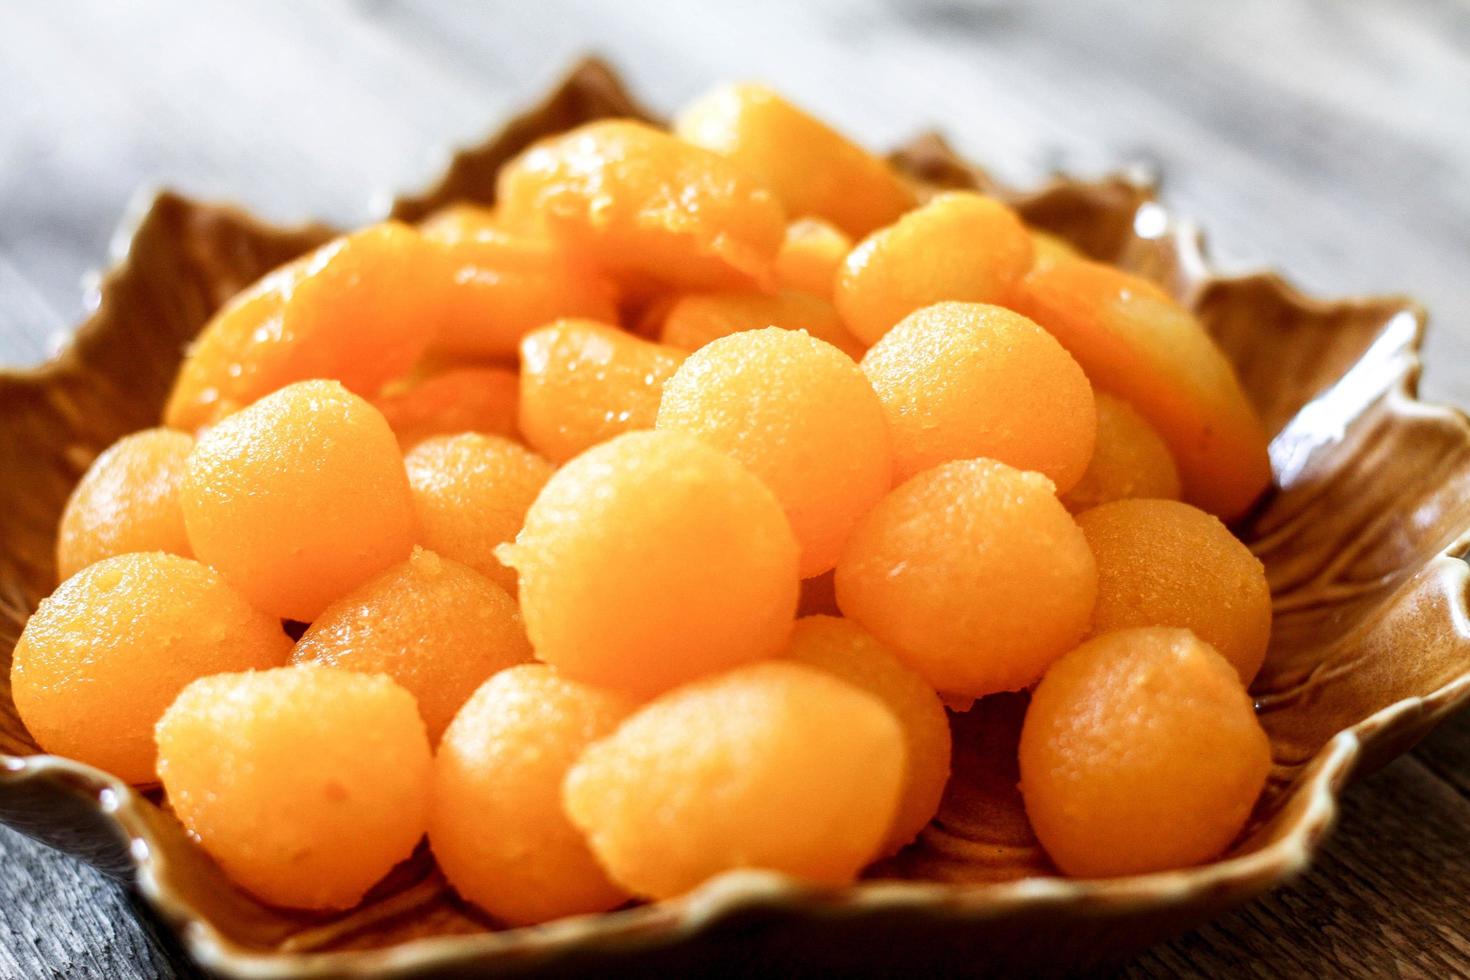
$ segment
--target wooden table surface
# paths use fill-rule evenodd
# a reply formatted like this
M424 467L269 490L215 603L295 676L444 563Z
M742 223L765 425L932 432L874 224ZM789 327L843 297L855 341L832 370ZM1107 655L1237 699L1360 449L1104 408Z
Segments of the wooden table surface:
M436 171L442 146L472 140L549 84L580 51L598 50L620 65L651 105L670 109L720 79L762 78L874 145L890 145L924 125L938 125L965 153L1019 183L1058 168L1091 174L1135 163L1164 173L1166 201L1204 226L1226 266L1272 265L1314 292L1408 292L1424 301L1433 317L1424 390L1433 397L1470 405L1470 7L1463 0L1179 2L992 2L874 0L704 5L686 2L413 2L111 3L59 1L0 5L0 362L38 362L81 316L90 272L105 263L110 232L139 187L168 185L198 196L236 200L271 218L363 222L387 189L418 187ZM1470 717L1461 715L1403 758L1347 793L1338 827L1313 869L1302 880L1122 967L1127 976L1470 976ZM0 828L0 978L190 976L198 972L132 894L73 861Z

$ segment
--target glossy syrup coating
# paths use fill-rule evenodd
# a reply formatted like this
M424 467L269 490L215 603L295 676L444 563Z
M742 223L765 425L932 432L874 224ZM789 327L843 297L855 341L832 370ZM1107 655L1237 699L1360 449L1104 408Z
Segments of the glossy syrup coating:
M15 648L11 669L12 696L22 721L44 751L92 764L134 784L156 781L153 726L180 690L196 678L219 672L274 667L284 663L291 645L278 620L254 609L212 569L190 559L158 552L141 552L105 558L66 580L30 617Z
M557 464L617 434L653 427L665 381L675 372L686 352L642 339L605 324L581 320L561 320L530 332L521 343L520 426L530 446Z
M189 557L192 553L184 527L179 498L187 458L195 443L191 435L159 427L124 436L96 458L70 494L61 517L56 546L57 576L62 581L100 559L131 552L158 551Z
M770 282L770 267L784 235L785 214L776 196L728 159L642 123L626 120L592 122L538 143L501 169L497 185L498 213L506 227L532 234L545 234L578 257L588 259L622 281L637 286L656 284L682 289L741 288Z
M558 318L569 317L616 320L616 293L613 283L585 261L574 258L552 242L491 228L480 228L464 233L454 226L437 225L424 231L425 237L441 250L451 270L451 285L445 290L437 321L433 350L453 356L486 358L514 356L521 337L533 329Z
M433 758L413 697L388 677L312 665L206 677L189 685L159 721L156 731L160 776L175 816L236 884L270 905L317 910L349 909L396 864L409 857L427 828Z
M951 742L949 719L933 687L860 626L850 620L818 614L797 620L783 658L824 671L880 699L898 720L904 736L906 765L898 807L882 848L883 855L894 853L915 839L936 813L950 774Z
M971 303L939 303L910 314L868 351L860 364L883 404L892 435L897 477L901 479L951 459L990 457L1018 468L1042 472L1063 492L1082 478L1094 449L1096 418L1092 389L1081 368L1055 339L1025 317L1000 307Z
M567 772L589 744L611 733L637 705L621 695L565 679L546 664L530 664L502 670L478 689L452 722L436 754L429 840L439 866L459 894L499 920L512 925L530 925L565 916L604 911L625 903L628 894L610 882L590 851L582 833L569 822L562 807L562 783Z
M1032 828L1054 863L1065 873L1079 877L1111 877L1188 867L1217 857L1241 831L1261 791L1271 765L1270 746L1233 668L1207 644L1182 629L1144 628L1110 633L1085 643L1053 664L1033 694L1022 730L1019 749L1021 787Z
M435 743L456 712L481 683L501 669L531 660L531 651L515 602L506 591L475 570L417 547L408 560L380 574L326 608L300 638L290 656L293 663L316 663L348 670L388 675L415 697L431 743Z
M536 655L576 680L640 694L654 694L692 679L776 654L788 637L798 597L797 544L776 497L756 476L729 457L684 432L658 431L623 434L585 453L559 469L536 499L514 544L497 549L498 556L519 573L522 612Z
M974 192L946 192L864 239L846 256L835 283L834 301L849 330L862 342L874 345L892 326L916 310L943 301L1003 303L1014 283L1032 266L1033 245L1025 227L1009 206Z
M655 899L677 896L724 871L743 868L775 870L818 884L846 884L879 853L896 810L905 767L904 735L895 717L878 698L821 671L796 663L767 661L701 680L666 694L633 714L611 735L593 744L569 772L563 788L567 816L580 828L611 878L634 894Z
M1179 475L1168 446L1148 422L1123 400L1095 391L1097 435L1093 453L1083 477L1059 498L1070 511L1077 513L1110 501L1129 498L1178 499L1181 492Z
M1098 262L1064 261L1034 269L1017 286L1009 303L1053 334L1074 356L1097 388L1125 399L1168 442L1183 483L1184 499L1227 520L1241 515L1269 484L1271 477L1266 434L1231 365L1198 321L1153 283Z
M688 432L740 462L771 489L784 510L801 550L799 572L804 579L831 569L852 526L892 485L893 463L883 409L867 380L845 353L800 331L767 328L738 333L712 342L691 355L666 384L656 428Z
M385 568L407 557L416 536L413 503L397 442L381 413L334 381L305 381L287 386L203 432L189 458L182 498L185 525L196 556L216 568L258 608L284 618L310 623L326 606Z
M950 462L921 473L894 489L856 524L837 566L835 580L837 601L845 616L857 621L943 694L963 699L1023 688L1040 677L1046 666L1081 640L1087 630L1097 587L1097 570L1081 529L1055 498L1050 482L1038 474L1020 471L990 459Z
M518 589L515 572L495 558L495 547L513 540L524 522L526 512L556 468L550 462L520 445L500 437L469 433L431 438L419 444L404 457L421 541L430 550L476 569L514 596Z
M208 322L190 347L177 376L163 417L170 427L191 431L215 422L290 383L310 379L334 379L356 393L372 396L389 380L405 374L430 343L434 329L431 311L448 280L438 252L411 227L390 221L345 236L277 270L236 296Z
M847 331L832 304L821 297L791 290L783 290L775 293L736 292L687 294L673 301L663 316L659 338L662 343L686 351L694 351L717 339L736 333L770 327L804 331L840 349L854 360L860 359L866 348Z
M384 416L403 450L410 450L428 437L469 432L497 435L513 439L518 437L519 378L514 370L494 366L453 368L410 381L373 399L373 404Z
M1190 505L1175 501L1138 499L1110 502L1077 515L1097 563L1099 592L1093 614L1092 635L1133 627L1163 626L1189 629L1233 665L1247 686L1262 666L1269 641L1272 620L1271 595L1262 563L1215 517Z
M794 220L787 225L784 239L775 259L774 272L779 286L828 299L832 298L835 278L847 254L853 247L853 240L839 228L819 218L805 217Z
M829 220L856 238L894 221L916 202L913 192L884 160L868 151L763 85L725 84L690 104L675 120L675 133L684 139L722 154L777 193L792 217L815 216Z

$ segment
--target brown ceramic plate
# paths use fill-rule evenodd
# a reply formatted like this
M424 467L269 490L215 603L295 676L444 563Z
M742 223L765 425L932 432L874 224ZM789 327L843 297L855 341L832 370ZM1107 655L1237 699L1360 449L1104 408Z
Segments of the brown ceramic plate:
M605 974L612 972L1042 972L1120 957L1277 885L1304 869L1333 819L1338 795L1349 779L1400 754L1470 696L1470 627L1462 553L1470 544L1470 428L1463 414L1415 399L1424 313L1408 299L1309 300L1269 273L1227 278L1212 273L1195 234L1172 221L1144 182L1120 177L1091 183L1059 179L1032 193L1011 194L926 136L894 156L913 177L938 186L982 186L1011 198L1030 222L1068 238L1088 253L1155 278L1194 309L1229 355L1270 430L1277 488L1238 529L1268 567L1277 617L1270 655L1253 691L1274 747L1275 770L1248 829L1225 857L1205 867L1097 883L1056 878L1029 833L1015 788L1013 745L1022 704L1013 696L992 697L956 720L956 773L940 815L918 843L853 888L819 891L768 873L731 873L678 900L524 929L503 930L453 899L423 853L405 863L358 908L342 915L306 916L264 907L232 887L156 801L89 767L40 754L18 720L0 672L0 817L22 831L119 875L131 877L204 965L228 974L257 977ZM272 228L236 211L163 194L135 224L128 247L102 285L100 304L63 355L36 371L0 374L0 649L10 650L27 616L53 587L52 536L67 493L93 457L120 435L156 423L185 343L229 294L328 236L329 228ZM412 220L451 200L490 200L496 167L533 139L600 116L646 116L603 65L586 62L543 103L482 146L461 154L429 193L396 202L393 215Z

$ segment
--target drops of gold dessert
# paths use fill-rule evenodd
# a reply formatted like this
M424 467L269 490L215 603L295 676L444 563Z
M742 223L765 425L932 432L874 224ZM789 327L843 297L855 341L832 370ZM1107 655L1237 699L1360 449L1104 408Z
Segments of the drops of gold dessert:
M678 897L727 872L762 870L830 889L886 872L924 842L943 800L963 796L974 710L1028 703L1019 741L1003 757L1020 782L1010 826L1030 827L1056 874L1094 879L1186 867L1218 858L1244 831L1272 761L1247 688L1269 654L1272 597L1261 564L1231 530L1271 481L1264 431L1229 362L1193 315L1156 284L1094 260L1051 228L1030 227L1002 196L927 187L767 87L725 85L688 106L670 129L619 118L585 124L529 146L474 196L415 225L389 221L355 231L275 270L223 305L187 351L161 418L96 456L58 519L55 591L28 620L9 678L19 714L38 745L165 796L171 812L239 888L264 904L307 910L348 910L410 856L436 861L455 897L501 926L520 926Z

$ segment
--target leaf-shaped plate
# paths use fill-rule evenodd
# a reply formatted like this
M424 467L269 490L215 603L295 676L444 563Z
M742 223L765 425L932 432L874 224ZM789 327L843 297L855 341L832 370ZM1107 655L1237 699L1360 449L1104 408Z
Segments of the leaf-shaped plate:
M1424 315L1412 301L1395 298L1314 301L1270 274L1224 277L1211 272L1196 234L1171 219L1145 182L1124 176L1091 182L1059 179L1026 194L1000 188L929 135L893 155L905 172L934 186L979 186L1012 200L1030 222L1066 237L1088 253L1156 279L1195 310L1233 361L1271 432L1276 488L1238 529L1266 564L1278 617L1266 666L1252 688L1276 758L1272 777L1245 833L1221 860L1198 868L1108 881L1074 881L1055 876L1029 832L1015 787L1014 742L1023 704L1017 696L992 697L955 720L956 772L939 816L917 843L849 889L816 889L764 872L729 873L681 899L522 929L503 929L453 898L423 851L398 868L359 908L339 915L303 915L262 906L233 887L156 800L86 766L39 754L14 712L4 671L0 673L0 818L18 829L136 883L204 964L225 974L266 977L606 974L613 971L824 972L1044 972L1116 958L1191 926L1288 878L1304 868L1330 824L1346 781L1402 752L1470 696L1470 627L1462 553L1470 541L1470 425L1459 412L1420 403L1415 397ZM120 435L155 423L186 343L226 297L267 270L330 236L329 228L272 228L240 212L163 193L151 202L102 286L98 307L60 357L36 371L0 373L0 650L10 651L27 616L54 585L52 538L66 495L92 458ZM437 187L394 204L392 215L413 220L452 200L490 201L497 167L536 138L606 115L647 117L605 65L586 61L544 102L480 147L459 154Z

